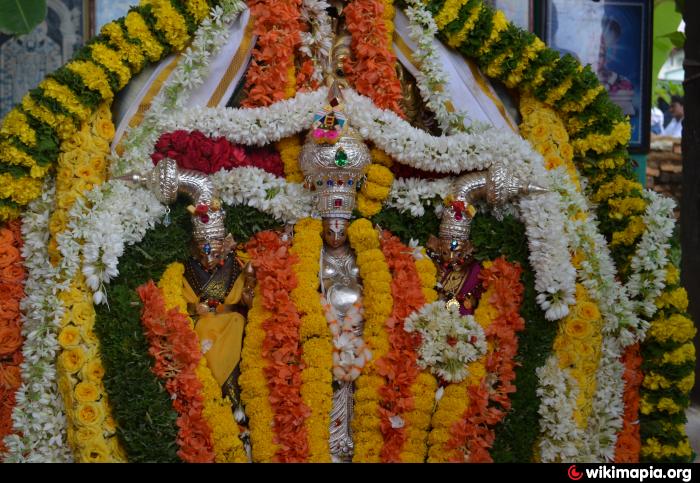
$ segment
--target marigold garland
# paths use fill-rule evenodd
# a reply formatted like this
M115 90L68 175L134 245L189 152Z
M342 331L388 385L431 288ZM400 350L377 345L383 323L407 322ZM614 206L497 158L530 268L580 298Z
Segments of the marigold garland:
M391 287L393 300L393 307L390 319L386 323L390 346L389 352L376 362L377 373L386 380L379 390L379 394L382 398L379 411L380 427L384 441L380 454L382 462L399 462L404 461L421 462L425 459L427 430L432 409L430 404L417 409L413 390L422 371L417 364L417 351L421 341L420 333L409 333L403 330L404 320L413 312L420 309L426 302L422 284L411 249L407 247L396 237L384 232L380 238L381 248L392 275ZM429 378L423 377L421 386L425 384ZM407 414L413 416L408 420Z
M618 434L615 451L615 463L638 463L641 447L639 417L640 389L643 378L640 368L642 361L639 344L634 344L626 349L623 359L625 366L625 390L624 394L625 410L622 429Z
M358 194L357 201L357 207L363 217L370 217L375 215L381 211L382 205L389 195L393 183L394 177L393 173L389 169L392 163L391 158L382 151L377 148L372 148L371 153L373 161L368 170L366 180Z
M301 377L302 381L301 394L305 405L312 410L306 421L309 437L309 462L330 462L329 433L333 395L332 384L333 380L332 373L333 364L332 357L333 346L332 337L318 298L320 260L323 243L321 236L322 226L319 220L305 218L296 223L293 245L289 251L299 259L293 266L294 272L299 283L291 293L291 297L301 317L300 334L303 355L306 365L302 370Z
M211 430L212 443L216 462L222 463L237 462L247 462L248 460L245 450L239 436L239 428L233 416L231 401L221 396L221 389L211 373L205 357L200 357L196 370L196 375L202 387L201 393L204 406L202 410L203 416ZM193 320L187 315L187 303L183 294L183 286L184 266L178 261L168 266L158 284L164 298L166 309L176 309L187 319L191 333L196 337Z
M202 393L203 385L197 377L196 372L202 355L196 335L191 328L187 317L176 308L166 309L163 292L151 280L136 289L144 305L141 318L150 345L149 352L154 359L153 371L164 383L173 400L173 406L178 414L178 455L184 462L213 462L215 458L212 440L212 432L203 415L204 407Z
M24 280L26 276L21 257L22 239L19 222L13 221L4 226L0 227L0 456L5 452L4 438L13 432L12 411L15 405L15 394L21 383L21 375L19 367L23 360L21 348L23 343L21 332L20 302L24 295Z
M352 38L351 47L354 55L354 59L347 59L344 68L346 75L359 93L371 98L378 107L391 110L402 116L402 110L400 106L402 95L401 87L395 67L396 57L391 50L391 37L387 25L392 25L385 14L393 11L392 2L388 0L353 0L344 10L347 28Z
M521 268L506 261L503 257L499 257L492 263L485 263L480 277L486 290L474 314L477 322L484 328L490 352L476 363L478 368L468 379L472 381L467 390L469 405L459 421L450 427L451 438L447 441L446 448L453 455L451 461L492 462L489 450L495 439L494 427L503 419L510 408L509 394L515 392L515 358L518 348L517 333L525 328L525 323L519 313L524 289L520 281ZM482 367L484 372L482 379L476 379L475 374L482 374ZM495 381L489 380L495 376Z
M312 411L304 402L301 392L302 382L302 370L306 367L302 354L300 331L301 319L290 295L299 284L292 267L297 263L297 256L289 252L288 244L282 241L279 235L273 232L261 232L248 243L247 247L257 274L262 304L267 316L262 325L264 336L262 342L254 341L254 347L260 347L261 353L248 353L254 360L262 357L264 364L262 370L269 394L267 398L272 412L272 418L264 421L259 418L259 414L246 402L246 409L250 408L253 412L248 414L251 421L251 436L265 425L269 428L272 422L273 441L277 446L271 460L281 462L304 462L309 458L309 434L306 422ZM260 456L254 449L254 460L260 460ZM269 456L267 447L263 456ZM253 418L257 419L256 423L254 428Z
M390 344L385 324L394 309L391 288L392 279L386 259L380 248L379 235L369 220L362 218L351 223L348 229L348 235L351 246L355 252L362 282L365 287L371 286L373 290L364 290L363 301L365 309L365 323L363 335L365 342L371 350L373 359L366 364L364 372L356 381L354 417L352 426L355 449L353 461L362 462L379 462L384 441L380 428L380 406L381 396L379 392L385 382L376 364L389 352Z

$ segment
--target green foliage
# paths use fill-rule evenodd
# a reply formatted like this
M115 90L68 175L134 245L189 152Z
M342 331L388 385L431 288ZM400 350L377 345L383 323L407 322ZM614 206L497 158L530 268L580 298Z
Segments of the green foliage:
M518 333L518 348L515 384L518 390L510 395L511 409L502 422L496 428L496 438L490 453L495 462L532 462L536 441L540 434L538 409L541 404L536 393L539 381L535 370L544 364L552 349L553 342L557 332L557 324L546 320L542 311L536 302L535 275L528 261L528 246L524 226L515 218L508 216L499 221L493 217L477 214L472 223L471 240L474 245L477 258L481 260L494 259L503 254L510 262L518 262L523 269L521 280L524 286L523 301L520 312L526 324L525 329Z
M0 32L12 35L23 35L29 33L46 18L47 10L47 4L46 0L0 0Z
M425 214L421 217L415 217L407 213L402 213L394 208L384 209L378 214L371 218L373 224L389 231L393 234L401 239L404 243L408 243L412 239L417 239L422 246L426 243L430 235L438 233L440 221L436 215L432 207L427 206Z

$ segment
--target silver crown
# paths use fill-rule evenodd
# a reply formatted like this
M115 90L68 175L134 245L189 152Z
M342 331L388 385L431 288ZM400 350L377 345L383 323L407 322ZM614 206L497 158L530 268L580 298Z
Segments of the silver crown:
M208 208L207 213L192 215L193 239L201 242L225 238L226 234L225 223L225 212L221 210L211 210L212 202L215 198L215 192L211 181L206 174L192 170L185 170L178 168L176 161L170 158L164 158L149 172L145 174L132 173L118 178L140 184L150 190L162 204L171 204L175 202L179 194L184 194L190 198L195 207L203 205Z
M504 166L500 164L495 164L485 171L468 173L457 178L453 184L452 193L456 201L461 201L467 204L474 204L478 198L484 200L490 205L496 207L501 207L510 200L520 195L534 194L548 192L545 188L533 183L527 183L513 174ZM451 206L446 206L443 212L439 232L440 239L465 240L469 239L471 221L472 217L467 213L459 213Z
M300 167L305 177L305 184L308 188L316 193L317 208L322 217L339 217L349 219L354 209L358 184L363 182L372 159L369 150L358 133L351 128L347 128L344 134L333 144L317 143L310 132L301 151Z

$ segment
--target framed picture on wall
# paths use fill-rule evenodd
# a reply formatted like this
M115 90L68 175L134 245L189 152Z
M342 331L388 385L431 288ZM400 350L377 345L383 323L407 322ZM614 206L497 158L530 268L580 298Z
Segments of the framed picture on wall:
M533 0L485 0L485 3L495 8L503 11L509 21L526 30L534 31L534 15Z
M125 16L130 8L139 4L139 0L85 0L87 4L88 15L85 16L88 21L88 26L86 29L90 37L97 35L103 26L113 20Z
M632 127L632 134L629 147L632 152L647 152L649 147L651 82L650 76L652 27L652 11L651 0L544 0L543 24L544 40L549 46L563 54L571 54L584 65L589 64L607 90L612 101L620 107L625 115L629 116Z

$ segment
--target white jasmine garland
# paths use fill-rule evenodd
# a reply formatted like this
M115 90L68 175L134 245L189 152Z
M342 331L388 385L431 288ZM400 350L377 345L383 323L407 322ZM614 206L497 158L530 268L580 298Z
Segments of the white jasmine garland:
M301 43L299 51L314 61L314 70L311 79L319 83L323 82L324 72L328 64L333 40L333 35L331 21L326 9L330 8L330 4L324 0L303 0L301 8L301 19L310 26L310 32L300 32L301 38Z
M72 454L66 439L66 422L63 402L58 390L56 376L56 358L60 349L57 338L64 307L56 295L68 287L66 275L74 267L70 261L62 262L55 268L49 260L47 249L49 237L49 217L55 202L55 191L53 186L45 186L41 197L30 203L23 219L22 232L24 242L22 253L28 274L25 284L25 298L21 301L22 319L22 334L25 339L22 350L24 360L20 366L22 383L16 394L16 404L12 411L13 428L15 433L6 437L7 452L4 456L4 462L72 462Z
M312 216L314 209L311 193L298 183L290 183L285 180L256 167L244 167L242 168L235 168L229 171L223 170L211 175L210 177L224 204L231 206L243 205L252 207L271 215L278 220L285 223L294 222L302 218Z
M393 112L379 109L373 104L372 100L357 93L351 89L344 89L345 111L352 126L362 135L399 162L413 168L441 173L459 173L486 169L496 162L504 164L510 171L525 181L538 179L537 173L544 170L541 156L532 149L528 143L515 134L491 128L475 133L459 133L448 136L435 136L412 126ZM309 129L315 112L325 103L328 89L324 87L312 92L298 93L295 97L278 102L266 107L249 109L217 108L198 107L187 111L158 116L158 131L149 147L140 152L140 163L147 163L155 142L160 134L180 129L190 131L198 130L208 136L217 137L222 136L237 144L262 146ZM136 169L143 169L134 159Z
M651 190L645 190L643 196L648 203L644 214L642 218L646 229L636 247L636 251L631 261L631 268L632 272L626 285L630 295L633 299L638 313L651 319L657 311L655 301L666 287L666 267L669 263L668 254L670 247L669 241L673 233L675 221L673 214L675 203L672 199L663 196ZM643 334L639 337L643 340Z
M565 211L562 210L562 201L559 193L552 192L523 198L519 204L528 239L529 253L529 261L536 273L535 288L538 293L536 300L545 313L547 320L559 320L569 313L569 305L575 304L575 291L576 271L571 263L568 240L564 233L566 222Z
M414 60L419 66L419 71L416 77L416 83L427 108L433 112L440 127L447 134L464 130L465 113L450 112L447 107L448 98L444 93L448 78L442 67L440 57L435 47L434 40L438 32L438 28L432 15L425 7L424 3L419 0L405 0L408 7L404 10L409 21L409 34L412 41L416 44L417 48L412 54Z
M191 44L182 54L183 57L158 94L154 97L151 106L138 127L128 130L123 140L124 154L113 162L111 168L113 174L119 175L131 170L143 171L143 164L149 161L148 155L162 132L157 129L163 116L183 111L191 93L203 84L209 72L209 63L225 43L230 35L229 24L235 20L246 7L244 0L222 0L219 5L211 9L208 17L204 19L198 28Z
M486 354L487 348L486 337L482 328L471 315L462 316L457 308L446 308L445 302L439 301L424 306L419 310L412 313L404 322L404 330L409 333L418 332L422 337L422 341L418 351L418 366L424 369L429 368L432 373L448 382L458 383L468 377L468 364Z
M416 178L401 178L397 179L393 182L389 196L385 202L386 206L398 209L401 213L409 213L415 217L422 217L425 213L425 209L426 205L434 208L438 214L442 212L442 201L450 192L454 177L431 180ZM433 202L436 198L438 202Z
M540 458L543 463L577 461L580 453L583 436L574 419L574 413L579 390L576 381L567 370L560 368L558 359L555 355L551 355L543 367L536 370L539 381L537 392L540 402L539 412L540 416L540 433L541 437L539 441Z

